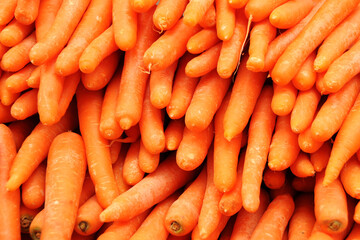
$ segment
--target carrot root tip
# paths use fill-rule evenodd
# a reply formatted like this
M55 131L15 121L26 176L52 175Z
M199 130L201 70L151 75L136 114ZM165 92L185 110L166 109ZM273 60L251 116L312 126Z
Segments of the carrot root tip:
M183 230L181 224L177 223L179 222L174 221L172 222L171 223L170 228L174 233L178 234L182 232Z
M335 221L331 221L328 225L328 228L332 231L336 232L337 231L342 227L342 223L339 221L337 220L333 220Z
M79 229L84 233L88 230L89 226L89 224L87 223L88 222L82 221L78 224Z

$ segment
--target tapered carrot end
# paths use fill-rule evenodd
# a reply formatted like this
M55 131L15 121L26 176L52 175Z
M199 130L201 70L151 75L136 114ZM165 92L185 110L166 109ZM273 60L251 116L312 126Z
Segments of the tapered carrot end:
M244 209L248 212L256 212L259 207L260 203L259 197L258 199L243 199L243 205Z
M124 117L120 119L119 122L120 127L124 130L126 130L130 129L131 126L133 126L133 123L131 119L127 117Z
M209 235L206 231L202 229L201 231L200 229L200 234L199 234L201 239L206 239Z
M6 186L6 190L9 191L13 191L19 188L21 184L20 182L19 184L19 179L16 175L12 175L14 176L11 176L9 180L7 181Z
M168 140L166 144L166 148L170 151L176 150L178 146L177 147L176 141L170 140Z
M49 57L48 56L46 53L49 51L45 50L42 43L36 43L31 49L29 53L29 56L31 63L38 66L41 65L47 61Z
M225 129L224 134L225 139L230 142L233 138L234 137L232 133L229 131Z
M325 175L323 182L323 186L326 187L330 185L330 184L334 181Z

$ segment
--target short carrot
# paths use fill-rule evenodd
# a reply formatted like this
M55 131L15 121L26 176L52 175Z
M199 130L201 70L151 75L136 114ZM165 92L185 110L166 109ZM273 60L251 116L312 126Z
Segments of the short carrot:
M314 191L315 183L315 176L311 177L308 177L304 178L294 177L292 180L291 185L294 190L300 192L310 192L310 193Z
M16 152L20 148L23 142L26 138L31 132L34 128L38 122L38 119L35 117L31 117L33 118L28 118L24 120L16 121L13 122L8 125L8 126L11 131L12 132L16 147Z
M40 210L41 209L31 209L22 204L20 204L20 221L21 233L29 233L29 230L31 223L33 219L37 214Z
M0 43L7 47L12 47L16 45L22 41L28 35L33 32L34 28L34 24L28 25L24 25L20 23L15 19L13 19L5 28L1 30L0 35Z
M5 25L10 22L13 18L17 3L17 0L13 0L7 1L8 0L4 0L0 2L0 25Z
M181 17L184 11L187 4L188 4L188 0L172 1L166 0L162 0L157 6L153 15L153 22L157 29L161 31L167 30L172 28Z
M144 172L140 169L139 164L139 155L140 143L140 139L135 142L131 144L125 158L123 166L123 176L124 180L128 185L132 186L136 184L143 179L144 175Z
M206 10L205 14L201 19L199 22L199 25L203 28L210 28L216 26L216 10L214 4L211 4L209 8Z
M298 135L298 144L300 148L303 152L309 153L313 153L315 152L323 145L324 141L319 141L314 138L312 132L311 134L311 129L310 127L305 130Z
M310 154L310 160L316 172L321 172L326 166L328 162L330 155L332 147L332 145L330 141L326 141L316 152Z
M26 92L16 99L16 100L11 106L11 114L15 119L19 120L23 120L37 113L38 113L38 107L37 103L38 95L38 89L33 89Z
M40 4L40 0L34 0L30 1L22 0L18 0L17 3L14 13L15 18L21 23L25 25L28 25L34 22L38 15L39 6Z
M29 87L26 81L30 76L32 72L36 67L34 65L30 64L26 66L19 71L13 74L8 78L6 80L6 87L12 92L21 92L27 90Z
M279 116L284 116L290 114L295 104L298 91L293 85L290 81L287 85L281 86L274 83L273 88L274 86L274 93L271 104L271 107L274 113Z
M141 140L140 142L140 147L138 155L139 161L139 167L143 172L148 173L154 172L159 164L160 158L160 153L153 154L147 150Z
M232 36L234 31L235 25L235 17L236 19L235 9L230 6L228 2L228 0L215 0L216 10L216 25L217 35L220 40L225 40L223 41L229 40Z
M187 44L187 51L190 53L195 54L199 54L207 50L213 46L220 41L218 37L217 38L216 28L212 27L214 28L206 28L193 35L188 41Z
M315 175L315 171L310 160L310 159L309 155L303 152L300 152L295 161L290 167L291 172L296 176L301 178L310 177Z
M95 195L90 198L83 204L80 206L77 212L77 215L75 223L74 231L81 235L85 235L87 236L92 234L99 230L103 224L104 223L100 221L99 216L103 209L99 204L97 200Z
M184 130L185 124L183 119L174 119L176 120L171 119L168 124L166 128L164 133L165 135L165 143L166 149L171 150L169 151L177 150L177 149L179 146L183 136L183 132Z
M263 180L265 185L270 189L278 189L282 187L284 185L286 177L286 172L285 170L281 171L272 171L271 169L267 168L265 168L263 175Z
M344 166L340 174L340 179L346 193L350 195L352 197L358 199L360 198L360 186L358 186L359 181L355 180L358 178L360 171L360 164L355 155L354 156L350 158L350 159Z
M29 87L34 88L39 88L40 79L41 71L41 67L43 66L39 66L34 69L29 77L29 78L26 79L26 81Z
M307 90L311 88L315 83L317 78L317 74L313 68L314 62L314 60L316 56L314 52L310 54L302 65L298 72L292 80L293 85L299 90Z
M249 0L246 5L245 8L245 13L247 17L247 18L251 18L252 21L257 22L263 20L268 17L274 9L283 4L287 2L287 0L264 1L256 0Z
M184 23L190 26L194 26L198 24L205 14L207 10L214 2L214 0L197 0L189 2L184 11Z

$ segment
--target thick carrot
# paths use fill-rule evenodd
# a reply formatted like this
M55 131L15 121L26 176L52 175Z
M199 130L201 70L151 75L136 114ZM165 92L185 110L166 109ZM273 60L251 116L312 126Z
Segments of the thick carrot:
M275 65L271 73L272 78L277 84L282 85L288 84L296 74L305 60L336 26L338 24L355 9L359 1L355 0L347 0L340 3L335 0L326 1L323 5L301 32L282 54Z
M253 0L249 0L245 7L245 13L247 17L247 18L251 18L252 21L257 22L263 20L269 16L273 10L284 3L285 3L289 0L281 0L267 1Z
M101 111L101 106L103 99L103 95L102 91L95 91L91 92L87 90L81 85L78 88L76 95L79 118L80 131L84 140L85 144L88 166L90 175L95 185L95 189L98 200L100 204L103 208L108 207L114 198L119 194L113 173L111 163L111 159L109 147L109 141L102 137L100 134L99 128Z
M201 237L201 233L199 227L199 225L196 226L192 233L191 238L194 240L215 240L219 239L219 237L223 230L227 224L230 217L228 216L221 215L221 217L219 223L216 227L215 229L208 237L204 238Z
M360 198L360 190L359 181L356 179L359 178L360 168L360 163L357 159L355 155L344 165L344 166L340 174L340 176L341 182L347 194L348 194L352 197L358 199Z
M140 143L140 139L135 142L131 144L124 161L123 170L123 176L124 180L128 185L132 186L136 184L143 179L144 175L144 172L140 169L139 164L139 155Z
M56 17L56 15L62 3L62 0L48 0L44 1L40 1L39 9L38 11L38 15L35 21L35 26L36 38L39 42L39 40L43 40L47 32L48 32L52 25Z
M300 151L298 143L298 138L297 134L293 133L290 127L290 116L289 115L285 116L279 116L277 119L274 135L273 135L270 146L268 160L268 166L273 170L283 170L287 168L292 165L295 161Z
M303 152L300 152L296 160L290 167L291 172L296 176L301 178L310 177L315 175L315 171L310 160L310 159L309 155Z
M0 215L0 237L8 239L21 240L20 229L20 191L18 188L14 191L7 191L6 187L6 183L9 176L9 172L10 168L13 163L16 152L16 148L15 143L13 139L11 131L8 127L1 123L0 128L0 140L1 144L0 153L1 158L0 173L0 204L1 208Z
M131 186L126 183L123 177L123 167L126 155L128 151L129 146L128 145L123 145L116 161L112 166L115 179L120 193L122 193L128 190Z
M209 8L214 2L214 0L193 0L188 3L184 11L184 23L190 26L196 26L201 20L204 16L206 12Z
M299 240L303 239L304 240L309 238L311 234L312 228L316 221L314 213L314 196L311 194L300 194L295 199L295 210L293 215L289 223L289 240Z
M187 109L190 104L192 97L199 80L199 78L192 78L186 75L185 68L188 62L192 59L192 55L186 54L180 59L178 68L176 74L175 72L175 77L173 86L173 90L170 101L166 109L168 116L172 119L178 119L182 118L185 114Z
M143 103L147 82L149 77L148 73L144 72L145 65L143 61L143 54L158 37L160 35L154 31L152 21L150 20L152 16L153 10L139 15L139 26L138 35L135 47L125 53L124 65L120 85L116 111L116 117L122 129L126 130L135 125L139 122L141 116Z
M292 188L296 191L301 192L313 192L315 184L315 176L311 177L303 178L295 177L293 178L291 184Z
M183 133L185 125L184 120L182 119L174 119L176 120L171 119L168 124L166 128L164 133L165 135L165 145L167 150L174 151L172 150L177 150L183 137Z
M216 25L216 10L214 4L211 4L209 8L206 10L205 14L201 19L199 22L199 25L203 28L208 28L215 27Z
M228 78L237 70L242 52L244 47L248 32L248 22L242 10L236 10L236 20L235 25L234 32L232 36L228 41L224 41L221 49L220 54L217 65L217 70L219 74L222 78Z
M314 62L313 68L318 72L325 72L333 61L339 57L357 40L360 35L359 27L360 13L360 6L356 6L358 7L346 18L326 37L324 41L318 49L316 58Z
M228 92L223 101L219 109L215 115L214 122L215 131L214 140L214 183L218 190L222 192L228 192L233 188L236 183L239 176L236 169L238 165L238 158L241 146L242 136L240 135L229 142L224 137L223 121L224 117L230 98L230 92Z
M42 66L39 66L35 68L32 72L30 76L26 80L27 83L30 88L39 88L40 79L41 71Z
M249 57L246 66L249 70L256 72L262 71L264 67L265 63L265 56L269 43L275 38L276 34L276 27L272 26L268 18L254 24L250 33L250 44L248 52L249 52Z
M313 121L321 96L314 86L309 90L303 91L299 91L293 108L291 114L290 120L291 130L295 133L300 133L304 131L309 127L310 127Z
M38 124L31 133L24 141L15 158L10 171L10 177L8 181L6 186L8 190L12 191L16 189L30 177L33 172L47 156L50 145L53 139L59 134L70 130L76 128L77 124L75 107L76 106L72 105L62 119L57 123L51 126L46 126L41 123Z
M38 89L33 89L31 90L26 92L16 99L16 100L11 106L11 114L15 119L19 120L23 120L37 113L38 111L37 103L38 95Z
M140 141L140 147L138 155L139 161L139 167L143 172L148 173L154 172L159 164L160 158L160 153L153 154L147 150L142 141Z
M282 29L286 29L290 28L294 26L304 18L311 10L314 6L316 2L312 0L307 0L303 1L299 0L292 0L287 2L286 2L273 10L270 15L269 18L271 24L277 28Z
M17 3L17 0L2 0L0 3L0 25L5 25L10 22L13 18Z
M215 0L216 10L216 25L217 35L220 40L225 40L223 41L229 40L232 36L234 31L235 25L235 9L230 6L228 2L228 0Z
M260 202L260 190L262 179L263 171L266 165L266 162L270 146L272 134L275 126L276 115L272 111L270 105L273 94L271 86L265 86L261 93L259 98L255 106L249 128L248 145L246 152L242 182L242 191L243 205L246 210L250 212L255 212L259 206Z
M184 171L179 168L176 163L174 154L171 154L166 160L161 163L155 172L151 173L144 178L142 180L127 191L119 195L100 215L101 221L106 222L117 220L126 221L150 208L157 203L163 200L173 193L179 188L187 183L194 176L194 172Z
M18 0L17 3L14 13L15 18L21 23L25 25L29 25L34 22L37 17L40 3L40 0L34 0L30 1L22 0Z
M307 153L313 153L315 152L323 145L324 141L319 141L314 138L312 132L311 134L311 129L310 127L305 130L298 135L298 144L301 150Z
M20 223L21 233L29 233L29 230L31 223L33 219L37 214L40 210L41 209L31 209L22 204L20 204Z
M22 144L25 139L31 132L38 122L38 119L35 117L31 117L33 118L28 118L24 120L16 121L13 122L8 125L8 126L11 131L12 132L16 147L16 152L20 148Z
M149 85L150 89L150 96L151 104L155 107L159 109L165 108L169 103L170 102L173 82L174 77L177 66L177 61L170 66L169 67L162 70L156 71L152 71L150 75Z
M271 239L278 239L282 238L282 236L289 221L294 211L295 205L292 196L288 194L284 194L276 197L269 205L261 218L254 231L251 237L251 240L268 238Z
M182 169L188 171L192 170L200 166L206 157L207 154L214 137L214 125L212 121L209 126L204 130L200 132L191 131L186 127L184 128L183 137L176 153L176 161L178 166Z
M29 52L36 42L35 35L34 31L32 34L31 34L19 43L10 49L2 56L1 63L1 68L6 71L14 72L18 71L28 64L30 61L29 56Z
M15 19L13 19L6 27L1 30L0 35L0 43L7 47L12 47L16 45L22 41L28 35L33 32L34 28L34 24L28 25L24 25L19 22Z
M46 173L45 200L45 208L44 225L41 234L42 239L52 238L56 237L58 239L69 239L73 231L80 197L82 184L84 180L86 171L86 160L84 143L80 135L68 131L57 136L52 143L49 152ZM61 184L59 184L59 179L62 179Z
M360 238L360 224L356 223L355 223L352 228L349 234L346 239L347 240L355 240Z
M317 75L313 67L315 56L316 58L315 52L314 52L310 54L302 65L298 72L292 80L293 85L299 90L306 90L310 89L314 85L316 81Z
M26 81L30 76L32 72L36 67L34 65L30 64L29 64L19 71L13 74L6 79L6 88L10 89L8 90L15 93L24 91L28 89L29 87Z
M43 162L36 169L26 182L23 183L22 188L22 201L24 205L28 208L33 209L40 208L43 204L45 200L45 180L46 166Z
M6 106L0 102L0 122L3 123L11 122L15 120L12 116L10 110L11 110L11 106Z
M167 0L162 0L157 6L155 11L153 15L153 22L157 29L161 31L171 29L181 17L184 11L187 4L188 4L188 0L173 1Z
M266 78L266 73L256 73L249 71L246 67L246 62L247 58L244 58L241 63L233 87L229 104L224 117L224 137L229 141L236 136L242 132L247 124L252 113L255 107L258 96L259 97L261 90Z
M310 160L316 172L321 172L326 166L328 162L330 155L332 147L331 141L327 141L315 152L310 154Z
M217 36L216 28L212 27L214 28L206 28L193 35L188 41L187 44L187 51L193 54L199 54L210 48L219 42L219 38Z
M157 40L145 51L143 60L147 70L160 70L170 66L186 52L186 45L191 36L192 36L200 30L199 25L191 26L186 25L184 20L180 19L173 28L167 31Z
M282 187L284 185L286 176L286 172L285 170L281 171L272 171L271 169L267 168L265 168L263 175L263 179L265 186L269 188L270 189L278 189Z
M290 114L295 104L296 99L298 91L293 85L290 81L287 85L281 86L275 83L273 84L274 90L274 94L271 103L271 107L274 113L279 116L284 116Z
M100 221L99 216L103 209L99 204L95 195L90 198L83 204L80 206L77 212L77 215L74 229L78 234L87 236L92 234L99 230L103 224L104 223Z
M165 226L168 231L173 235L180 236L185 236L193 230L197 224L204 197L206 186L207 181L207 177L206 166L204 166L202 170L198 176L170 207L165 217Z
M20 93L16 93L12 92L7 88L6 83L7 77L8 79L11 75L11 73L9 72L5 72L1 75L0 82L0 95L1 103L6 106L9 106L14 103L16 99L20 96Z

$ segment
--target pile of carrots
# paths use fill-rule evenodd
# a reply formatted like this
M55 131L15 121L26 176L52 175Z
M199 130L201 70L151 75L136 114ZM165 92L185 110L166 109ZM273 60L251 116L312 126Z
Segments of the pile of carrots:
M159 240L212 239L231 240L295 240L306 239L321 240L360 239L360 110L360 0L60 0L0 0L0 239L67 240L136 240L153 239Z

